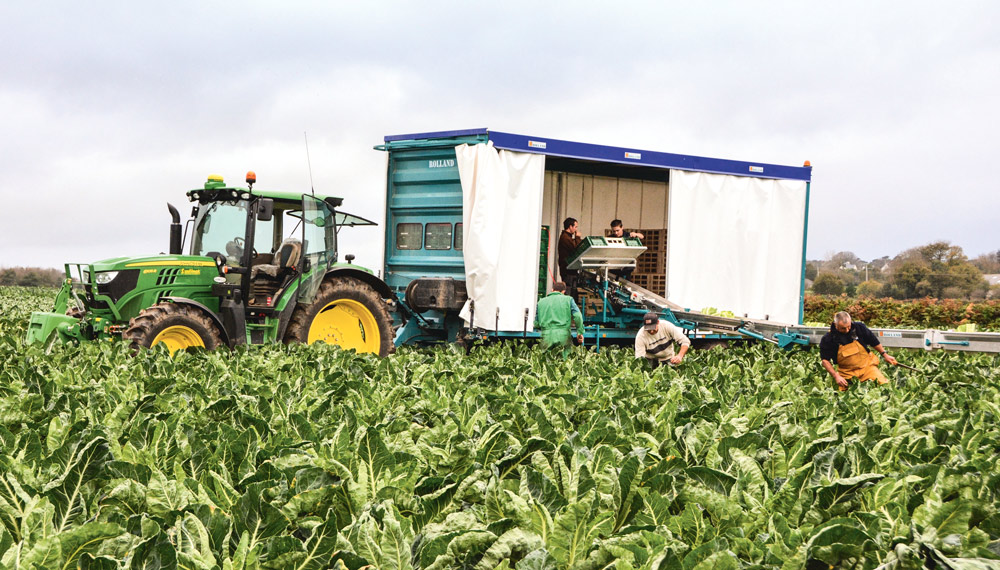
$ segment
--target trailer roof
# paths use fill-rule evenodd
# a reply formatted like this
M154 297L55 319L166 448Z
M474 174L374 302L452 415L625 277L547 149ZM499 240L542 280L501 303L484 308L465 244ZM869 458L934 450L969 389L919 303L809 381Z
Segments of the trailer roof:
M789 179L811 181L812 166L799 167L667 153L624 147L617 147L508 133L481 128L474 129L443 131L384 136L384 141L388 144L405 141L438 140L466 137L483 137L492 142L496 148L583 160L638 166L727 174L760 178Z

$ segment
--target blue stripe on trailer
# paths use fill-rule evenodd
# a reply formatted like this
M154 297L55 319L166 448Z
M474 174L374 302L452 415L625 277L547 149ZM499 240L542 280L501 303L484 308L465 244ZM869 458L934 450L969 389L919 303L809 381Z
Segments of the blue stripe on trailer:
M734 175L776 179L811 180L812 166L799 167L704 157L623 147L617 147L492 131L486 128L391 135L384 136L385 143L408 141L431 140L486 135L496 148L601 162Z
M811 167L798 167L739 161L651 151L631 148L600 145L490 131L489 138L497 148L586 160L704 172L777 179L789 179L809 181L811 177Z

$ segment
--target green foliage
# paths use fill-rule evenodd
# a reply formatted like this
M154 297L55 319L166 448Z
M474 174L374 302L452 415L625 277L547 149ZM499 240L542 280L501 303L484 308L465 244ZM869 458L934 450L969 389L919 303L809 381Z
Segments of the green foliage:
M893 262L891 276L887 292L894 297L908 299L928 296L937 298L952 297L968 298L974 291L986 289L986 284L978 267L969 261L960 246L953 246L946 242L936 242L901 253Z
M859 284L856 289L856 294L860 296L877 297L880 295L883 288L883 284L875 280L868 280Z
M885 298L878 299L865 297L855 298L836 296L807 295L804 302L804 321L831 324L834 313L841 311L848 311L855 320L861 321L872 327L895 328L934 328L949 329L971 324L983 331L1000 331L1000 300L973 302L950 299L942 300L927 298L910 301L902 301Z
M805 279L810 280L815 280L818 274L818 268L816 263L812 262L808 262L806 265L805 274Z
M702 313L708 315L716 315L724 317L728 317L732 318L736 316L732 311L725 310L721 310L714 307L706 307L701 310Z
M983 274L995 274L1000 273L1000 250L996 250L996 251L985 253L969 261L978 268Z
M403 349L385 360L323 345L244 347L232 351L168 353L156 349L133 356L121 342L44 348L19 343L36 293L14 289L0 296L0 489L0 568L190 568L222 570L356 568L560 569L565 568L853 568L986 567L1000 563L1000 389L996 380L1000 359L995 355L914 352L900 356L929 374L891 369L891 386L863 383L842 394L833 389L814 352L783 352L765 344L690 353L681 366L648 370L627 350L577 351L565 362L518 343L475 347L469 356L449 348Z
M973 299L988 298L990 287L983 274L1000 273L1000 252L990 252L970 261L961 248L946 242L936 242L906 250L891 259L887 256L866 262L851 252L841 252L831 255L827 261L813 261L806 264L806 279L815 281L818 275L828 274L839 278L845 286L841 291L825 288L834 283L821 283L821 289L812 291L817 294L838 294L893 297L899 299L912 299L924 297ZM876 288L874 284L861 287L868 280L878 282L882 287Z
M834 274L824 272L818 274L812 285L812 290L815 294L830 295L838 295L844 292L844 283L842 279Z

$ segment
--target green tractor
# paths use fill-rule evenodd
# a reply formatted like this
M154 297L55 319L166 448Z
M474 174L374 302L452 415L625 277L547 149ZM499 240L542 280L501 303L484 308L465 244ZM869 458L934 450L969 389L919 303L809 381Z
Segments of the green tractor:
M386 357L393 349L393 322L390 312L396 298L388 286L368 269L353 264L354 255L346 255L346 263L338 263L337 234L343 226L376 225L369 220L337 210L343 199L328 196L253 189L257 177L250 171L246 187L228 187L220 176L210 176L204 187L186 192L194 206L189 224L193 224L189 255L182 254L182 227L177 209L168 204L172 218L169 254L141 257L117 257L89 264L66 264L66 279L56 299L53 313L33 312L26 337L28 343L121 338L140 348L163 344L171 353L194 346L212 349L222 346L284 342L324 342Z

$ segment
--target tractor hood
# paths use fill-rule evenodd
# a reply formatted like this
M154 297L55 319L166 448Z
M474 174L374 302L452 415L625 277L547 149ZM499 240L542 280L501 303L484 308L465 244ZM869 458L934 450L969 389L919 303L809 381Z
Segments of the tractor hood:
M175 255L157 255L152 256L115 257L90 263L90 267L94 272L117 271L132 269L154 269L174 267L208 270L215 274L216 263L210 258L205 256Z

